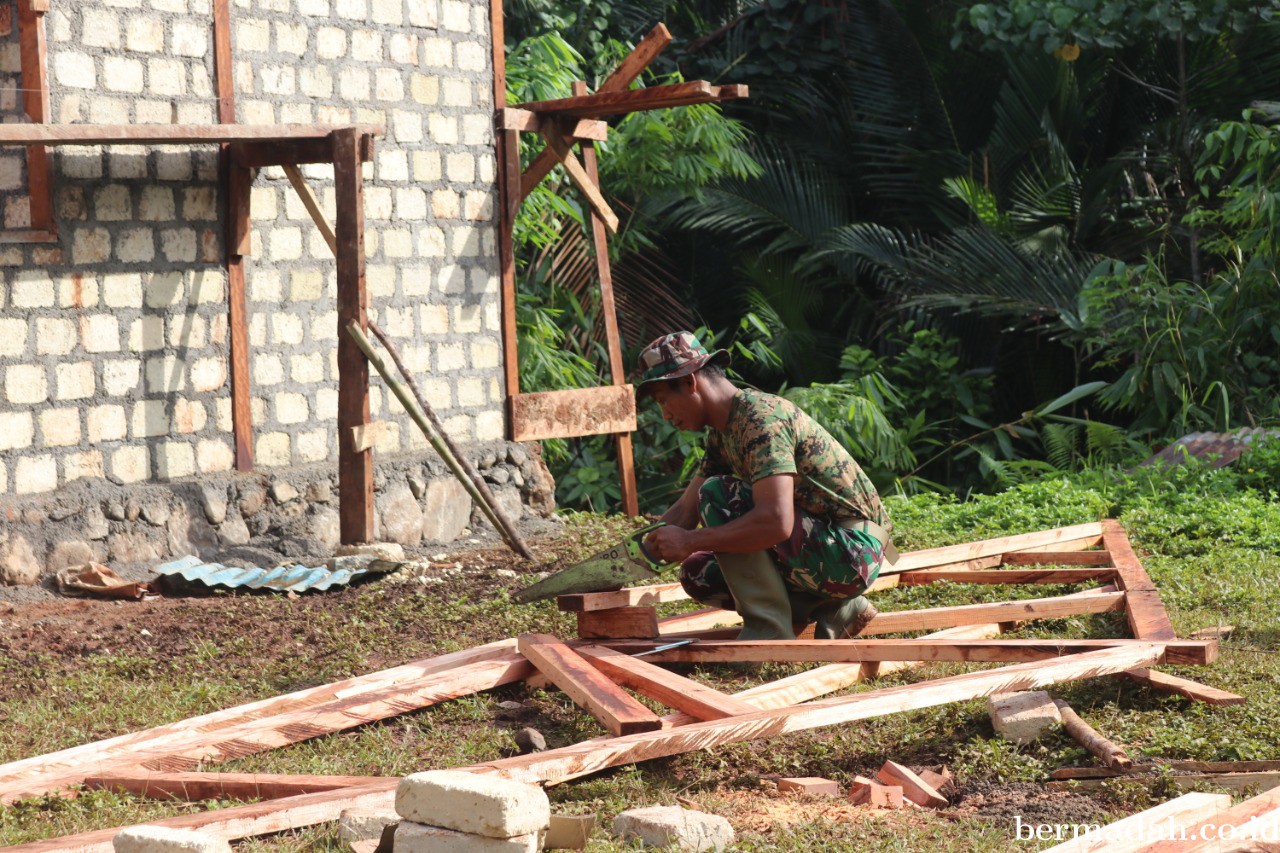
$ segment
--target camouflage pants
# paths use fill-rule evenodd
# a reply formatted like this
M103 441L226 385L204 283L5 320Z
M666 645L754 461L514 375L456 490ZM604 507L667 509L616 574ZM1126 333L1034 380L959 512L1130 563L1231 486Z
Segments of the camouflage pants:
M883 547L877 539L864 531L845 529L828 520L810 515L796 507L794 525L790 536L770 549L789 590L814 594L820 597L835 600L859 596L878 577L883 557ZM750 484L729 475L707 478L699 493L699 513L704 526L715 527L744 515L754 507ZM703 551L692 554L682 563L680 581L686 592L693 598L705 604L730 610L735 609L734 600L713 552Z

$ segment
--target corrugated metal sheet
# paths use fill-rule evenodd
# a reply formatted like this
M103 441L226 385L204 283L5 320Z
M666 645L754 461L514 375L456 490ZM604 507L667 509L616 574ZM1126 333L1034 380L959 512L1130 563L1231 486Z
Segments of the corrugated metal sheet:
M299 564L269 568L247 568L231 567L217 563L207 563L194 556L189 556L158 566L156 571L165 576L179 576L186 580L210 586L250 589L268 589L287 592L301 592L309 590L326 590L336 586L344 586L360 575L382 573L396 564L379 561L350 569L346 568L308 567Z
M1145 467L1159 462L1171 465L1181 464L1187 457L1211 460L1212 467L1223 467L1233 462L1254 444L1268 437L1280 437L1280 430L1256 428L1226 433L1193 433L1179 439L1141 464Z

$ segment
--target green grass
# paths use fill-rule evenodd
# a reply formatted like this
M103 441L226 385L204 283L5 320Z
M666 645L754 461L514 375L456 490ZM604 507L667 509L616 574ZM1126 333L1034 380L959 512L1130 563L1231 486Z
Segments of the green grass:
M386 582L298 600L260 596L220 596L172 606L163 625L146 625L121 608L118 623L95 650L0 645L0 762L36 754L533 630L571 635L574 622L548 602L517 607L506 596L528 580L495 576L481 556L463 556L468 573L434 585ZM549 789L554 804L568 812L596 812L604 828L622 809L689 799L736 822L742 850L1005 850L1010 848L1014 810L1071 821L1113 819L1173 795L1123 785L1091 797L1040 798L1040 784L1055 767L1089 763L1084 751L1061 731L1023 748L994 738L982 701L971 701L758 742L732 745L615 770ZM1179 635L1221 623L1237 626L1214 667L1170 670L1249 697L1245 707L1212 708L1112 678L1061 685L1051 691L1136 758L1273 759L1280 757L1274 734L1280 727L1280 594L1280 509L1257 471L1216 471L1194 466L1167 473L1102 471L1035 483L963 503L930 495L887 500L903 550L1119 516L1159 588ZM209 769L289 773L391 775L491 760L511 753L513 733L526 724L542 730L553 748L597 736L599 727L560 694L513 686ZM843 782L874 771L887 757L908 764L948 765L966 792L990 790L1011 798L1003 805L943 814L845 812L829 805L801 803L779 818L780 799L763 778L769 774L826 776ZM0 842L11 844L191 811L191 807L95 792L76 799L40 798L0 810ZM1074 587L1001 587L940 584L887 591L876 598L882 610L1058 595ZM574 515L553 547L557 569L591 554L633 526L627 519ZM1117 636L1126 633L1122 617L1105 614L1028 624L1022 636ZM332 825L240 843L242 851L341 850ZM709 667L692 675L728 692L752 683L740 674ZM896 675L854 691L964 671L961 664ZM605 831L597 830L591 850L622 849ZM776 679L801 668L768 664L760 677ZM518 711L498 707L503 700L525 703Z

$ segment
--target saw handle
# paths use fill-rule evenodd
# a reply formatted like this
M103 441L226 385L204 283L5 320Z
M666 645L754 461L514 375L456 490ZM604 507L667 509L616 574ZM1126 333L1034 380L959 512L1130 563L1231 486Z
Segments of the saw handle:
M643 544L644 538L653 531L661 527L666 526L666 522L658 522L633 533L630 538L630 543L634 545L639 557L646 561L651 568L657 569L667 564L653 556Z

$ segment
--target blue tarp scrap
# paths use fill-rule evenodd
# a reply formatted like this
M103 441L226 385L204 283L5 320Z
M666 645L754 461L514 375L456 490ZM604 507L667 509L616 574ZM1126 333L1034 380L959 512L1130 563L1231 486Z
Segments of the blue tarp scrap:
M396 567L398 564L375 560L353 569L346 568L308 567L298 564L269 568L247 568L231 567L217 563L207 563L195 556L188 556L156 567L156 571L163 576L179 576L186 580L210 586L249 589L268 589L285 592L301 592L311 590L325 590L337 586L344 586L361 575L382 573Z

